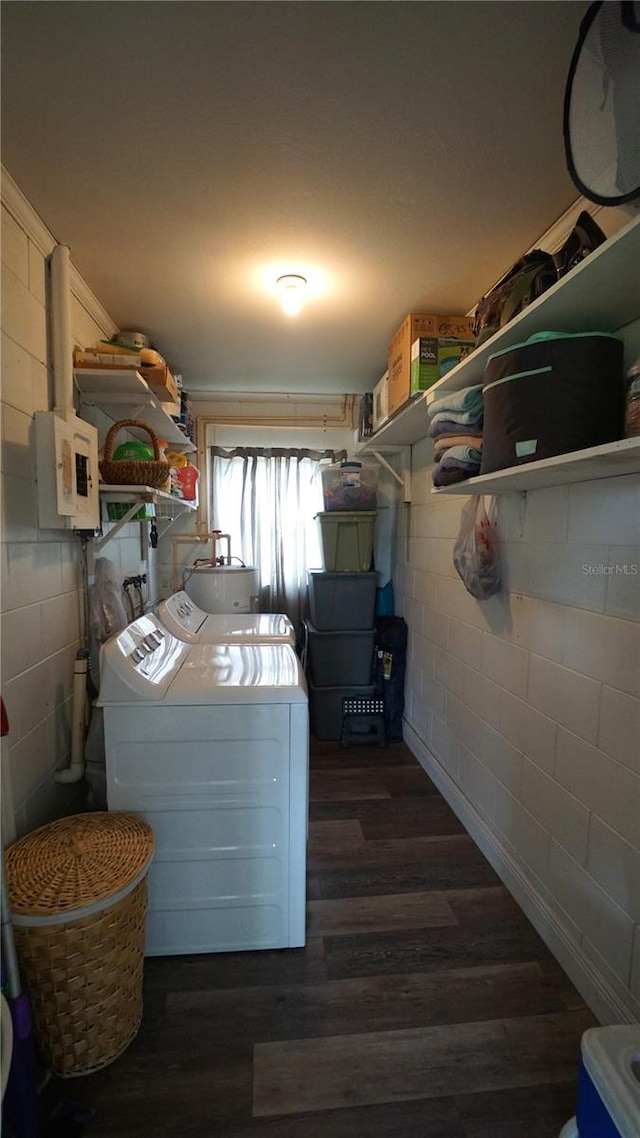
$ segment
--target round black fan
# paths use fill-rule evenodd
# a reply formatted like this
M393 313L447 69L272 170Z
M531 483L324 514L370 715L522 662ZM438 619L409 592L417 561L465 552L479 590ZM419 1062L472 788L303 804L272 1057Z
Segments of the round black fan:
M615 0L597 0L588 9L583 19L571 62L565 93L563 130L568 168L573 181L585 197L600 204L615 206L640 200L640 3Z

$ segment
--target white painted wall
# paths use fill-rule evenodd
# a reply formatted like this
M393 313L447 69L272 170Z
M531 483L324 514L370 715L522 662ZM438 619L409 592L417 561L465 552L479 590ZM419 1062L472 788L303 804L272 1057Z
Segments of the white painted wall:
M480 603L467 593L452 564L452 553L465 498L431 495L432 445L427 440L413 448L413 505L401 509L399 555L395 576L396 608L409 625L409 662L406 692L407 740L603 1020L640 1019L640 476L631 476L536 491L498 499L507 587L505 594Z

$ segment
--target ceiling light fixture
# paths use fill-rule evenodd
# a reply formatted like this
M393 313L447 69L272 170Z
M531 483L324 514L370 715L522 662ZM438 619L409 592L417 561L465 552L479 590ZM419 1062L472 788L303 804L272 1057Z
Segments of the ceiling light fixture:
M299 314L302 308L304 292L307 286L307 281L305 277L297 274L286 274L278 277L276 283L281 295L281 300L283 311L288 315L293 316Z

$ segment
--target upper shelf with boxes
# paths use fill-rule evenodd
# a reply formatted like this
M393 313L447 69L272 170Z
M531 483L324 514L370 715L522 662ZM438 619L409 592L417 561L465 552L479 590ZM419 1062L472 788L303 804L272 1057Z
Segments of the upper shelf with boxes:
M416 441L416 438L387 438L389 431L385 426L389 421L406 421L406 411L425 396L426 392L468 357L475 347L472 316L440 316L433 314L411 313L403 321L390 342L388 350L388 367L372 393L364 397L365 415L361 414L360 443L370 442L370 449L377 449L378 443L397 442L402 445ZM363 417L369 420L365 425Z
M183 391L181 377L173 374L160 354L149 346L149 342L143 333L120 333L118 338L111 341L102 341L91 347L76 351L74 357L74 376L82 415L92 408L97 408L113 421L124 419L139 418L150 425L158 437L187 452L195 450L195 431L187 394ZM144 434L133 429L132 433L144 439Z
M373 432L358 443L357 452L377 452L410 445L435 434L429 412L437 401L440 409L457 394L495 381L495 361L525 352L529 356L528 341L540 342L533 352L544 356L545 377L560 359L585 359L578 336L615 333L632 351L634 340L626 326L640 319L640 289L638 271L640 260L640 218L635 219L604 243L488 339L475 348L460 339L459 359L451 364L445 344L443 354L434 359L434 346L422 331L434 317L421 314L408 316L390 344L388 373L373 392ZM619 428L609 432L606 442L600 436L582 444L579 452L572 443L562 452L548 454L533 438L514 439L520 449L514 451L513 464L490 474L469 478L439 489L438 493L486 493L533 488L640 471L640 437L624 437L624 384L621 352L614 383L597 398L617 400ZM574 344L544 343L543 333L549 336L572 334ZM556 372L552 395L560 397L570 384L559 385ZM514 396L524 389L520 382L508 384ZM527 397L530 409L542 386ZM513 376L497 376L504 385ZM612 419L604 413L591 421Z

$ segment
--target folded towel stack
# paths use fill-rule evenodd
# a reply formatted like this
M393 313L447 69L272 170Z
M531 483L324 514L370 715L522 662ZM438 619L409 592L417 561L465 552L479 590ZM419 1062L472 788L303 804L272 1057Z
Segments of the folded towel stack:
M471 477L479 473L482 454L482 434L483 402L482 385L476 385L457 392L447 393L428 407L431 423L427 434L434 439L434 452L435 464L432 476L434 486L445 486Z

